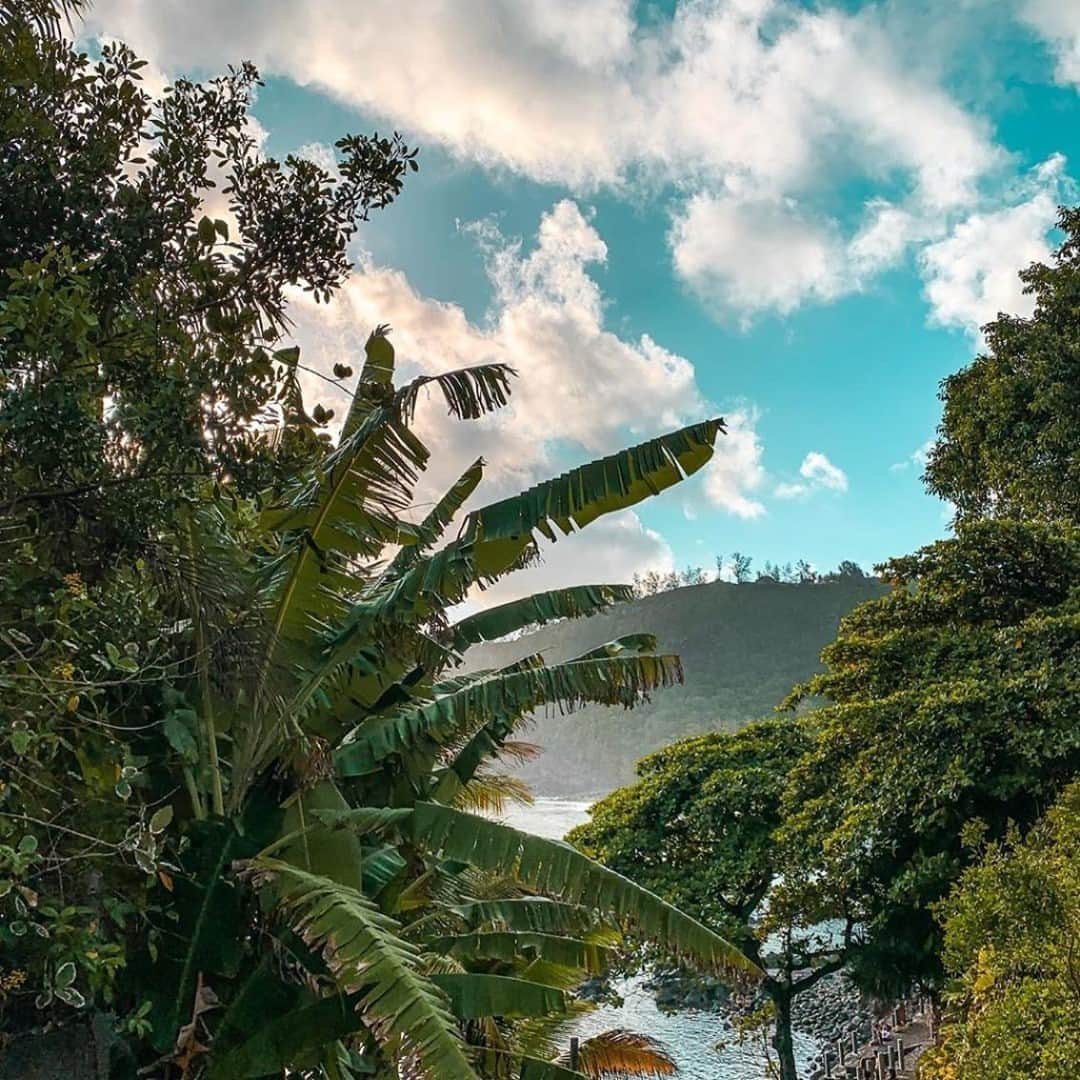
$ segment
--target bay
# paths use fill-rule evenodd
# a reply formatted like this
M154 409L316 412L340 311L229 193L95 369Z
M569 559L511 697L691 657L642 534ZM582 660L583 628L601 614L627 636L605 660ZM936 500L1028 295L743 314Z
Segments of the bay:
M580 1019L569 1033L584 1038L614 1028L622 1028L643 1033L659 1040L678 1065L680 1080L762 1080L776 1074L768 1068L765 1049L760 1037L753 1043L738 1043L736 1034L723 1016L712 1011L687 1009L669 1012L658 1008L642 975L616 983L615 990L623 1000L620 1006L602 1005ZM532 806L515 806L502 815L502 820L514 827L552 839L562 839L573 827L586 821L592 800L571 800L552 797L537 797ZM819 1047L815 1039L795 1033L796 1053L801 1072L817 1054Z

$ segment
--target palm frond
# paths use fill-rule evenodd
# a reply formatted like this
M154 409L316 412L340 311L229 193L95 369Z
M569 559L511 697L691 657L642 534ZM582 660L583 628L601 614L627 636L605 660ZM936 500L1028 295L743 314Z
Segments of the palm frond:
M370 718L348 735L334 756L341 775L364 775L377 769L386 758L424 743L440 745L453 735L471 729L481 730L493 721L502 730L485 734L492 745L509 735L521 716L547 703L569 710L587 702L632 707L647 692L682 681L682 667L676 656L636 656L597 659L495 675L425 703L402 707L385 716ZM488 746L468 746L459 757L459 781L468 781L488 751Z
M512 805L528 806L534 803L534 796L529 786L523 779L510 775L480 771L458 788L453 803L456 808L476 813L500 816Z
M660 1042L646 1035L622 1029L614 1029L582 1041L577 1050L574 1068L580 1073L595 1080L642 1077L659 1078L675 1075L678 1071L675 1063ZM570 1066L570 1055L568 1051L557 1059L557 1064Z
M293 912L294 928L311 947L321 949L342 993L360 993L356 1009L375 1039L397 1060L415 1062L417 1075L428 1080L478 1080L465 1054L444 993L418 971L419 950L401 937L399 923L381 912L360 891L276 860L263 858L252 863L261 876L275 879L280 904Z
M420 802L415 805L412 822L413 839L445 857L460 860L481 869L511 873L525 885L540 892L586 906L632 924L640 935L657 942L692 966L703 967L733 979L758 979L762 973L738 948L654 894L577 851L566 843L545 839L435 803Z
M536 594L487 609L465 618L450 627L447 636L453 647L460 651L480 642L494 640L527 626L540 625L559 619L589 616L605 609L616 603L629 601L635 596L631 587L622 585L581 585Z

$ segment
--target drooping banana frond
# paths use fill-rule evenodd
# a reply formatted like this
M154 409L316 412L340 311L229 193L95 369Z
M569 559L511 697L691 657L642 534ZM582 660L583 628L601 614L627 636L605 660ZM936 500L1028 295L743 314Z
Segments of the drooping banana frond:
M605 609L616 603L630 601L634 596L632 588L624 585L582 585L540 593L490 608L470 616L451 626L447 635L452 646L460 652L479 642L495 640L527 626L540 625L559 619L589 616Z
M343 994L359 993L357 1010L367 1028L394 1059L415 1062L417 1076L429 1080L478 1080L461 1045L444 993L418 971L419 950L401 938L399 923L381 912L358 890L276 860L263 858L252 863L260 875L275 879L280 904L294 913L294 928L312 948L320 948Z
M469 784L485 759L501 757L505 749L508 737L517 729L523 718L523 714L504 713L491 717L487 722L467 736L449 744L447 762L434 789L435 801L454 802L462 786ZM617 639L572 660L570 664L585 663L610 659L627 658L655 650L656 640L650 635L639 634ZM488 677L533 670L546 670L541 657L529 657L495 673L489 673ZM471 684L462 681L461 689ZM676 678L681 682L681 668Z
M484 462L480 457L463 473L455 483L436 503L424 518L417 529L418 537L417 543L402 547L394 557L382 577L387 581L397 579L408 569L415 565L424 550L437 542L463 505L475 490L483 476Z
M569 710L587 702L632 707L644 693L682 681L682 666L675 656L637 656L597 659L495 675L425 703L400 708L385 716L372 717L348 735L334 757L341 775L362 775L372 772L390 755L415 748L423 742L440 745L456 734L481 728L492 720L506 724L505 738L522 715L548 703ZM479 754L462 779L470 779L483 756Z
M454 1015L464 1020L489 1017L519 1018L566 1012L569 995L562 989L507 976L487 974L455 974L433 975L429 979L449 998Z
M510 398L510 379L517 374L507 364L491 363L418 378L409 383L401 392L401 414L407 423L412 423L421 391L434 383L443 394L450 414L460 419L476 419L507 404Z
M544 897L529 897L472 901L452 907L470 929L500 928L511 931L570 934L583 934L597 925L596 914L589 908L582 905L563 902Z
M498 574L513 560L515 547L530 542L535 529L552 541L556 540L555 527L565 535L605 514L624 509L681 481L704 466L712 456L716 437L724 430L722 419L712 419L659 437L575 469L533 487L520 494L471 512L463 528L463 538L475 544L478 569L483 573Z
M528 931L489 931L440 937L426 942L425 949L458 957L487 958L508 961L523 958L528 961L538 957L553 963L593 974L603 971L610 963L611 951L605 947L583 939Z
M580 904L632 924L640 934L663 945L671 954L730 978L757 979L762 973L738 948L654 894L591 859L565 843L542 838L435 803L418 802L413 809L412 830L414 841L445 857L460 860L481 869L513 873L524 885L567 901Z
M660 1078L675 1075L678 1071L675 1063L660 1042L646 1035L621 1029L614 1029L582 1041L577 1049L573 1066L577 1071L594 1080L618 1080L635 1077ZM557 1059L558 1064L571 1066L570 1053L566 1052Z

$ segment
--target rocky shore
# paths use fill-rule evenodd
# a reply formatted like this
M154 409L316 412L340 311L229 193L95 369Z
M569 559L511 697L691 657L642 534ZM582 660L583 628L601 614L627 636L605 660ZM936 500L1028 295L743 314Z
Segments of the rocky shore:
M866 999L843 972L822 978L814 987L796 997L793 1006L793 1028L812 1038L823 1048L834 1048L838 1039L847 1039L854 1032L861 1042L868 1036L874 1018L873 1003ZM751 1002L734 1000L729 989L718 979L694 975L680 969L654 969L646 984L654 996L658 1007L666 1011L697 1010L714 1012L731 1017L759 1007L765 1002L760 994ZM597 981L589 996L604 999L606 989ZM821 1059L811 1063L809 1075L814 1075Z

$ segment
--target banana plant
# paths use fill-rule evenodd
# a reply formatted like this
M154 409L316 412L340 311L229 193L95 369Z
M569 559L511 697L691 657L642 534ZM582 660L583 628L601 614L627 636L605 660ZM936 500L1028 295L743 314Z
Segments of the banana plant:
M487 364L395 386L394 349L383 326L368 339L363 367L339 441L286 488L247 502L219 489L193 510L175 544L186 588L177 591L177 624L190 626L190 652L156 750L158 764L183 780L169 787L176 837L162 849L160 921L145 961L131 970L131 992L149 1001L149 1034L136 1053L140 1066L225 1078L295 1075L455 1079L668 1075L670 1062L646 1037L616 1032L582 1043L572 1062L537 1034L563 1026L585 1007L573 994L583 977L603 970L625 931L656 942L688 963L739 982L760 974L738 949L658 897L559 841L544 840L472 811L526 794L497 772L499 761L533 752L519 737L534 710L596 703L632 708L647 695L683 681L679 658L659 653L649 635L633 635L557 665L534 656L498 670L468 671L461 666L469 647L532 625L595 614L632 595L622 584L597 583L549 591L454 619L455 604L540 557L539 537L553 542L677 483L709 461L723 421L707 420L582 466L508 499L466 510L483 477L483 460L474 462L420 521L406 516L430 453L412 424L419 393L439 391L453 415L467 422L507 403L513 371Z

